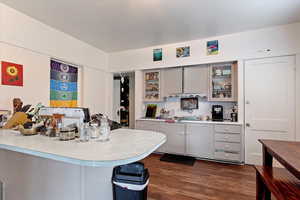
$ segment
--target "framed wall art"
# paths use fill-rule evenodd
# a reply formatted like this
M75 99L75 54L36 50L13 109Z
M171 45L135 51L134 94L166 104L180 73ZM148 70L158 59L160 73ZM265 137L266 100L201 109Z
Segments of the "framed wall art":
M213 40L215 41L208 41L207 44L207 55L217 55L219 52L219 47L218 40Z
M189 57L190 55L190 47L188 46L186 47L182 47L176 48L176 56L177 58L184 57Z
M153 60L154 62L158 61L162 61L162 48L156 48L158 49L153 49Z
M17 86L23 86L23 65L18 64L10 62L2 61L1 64L1 69L2 85Z

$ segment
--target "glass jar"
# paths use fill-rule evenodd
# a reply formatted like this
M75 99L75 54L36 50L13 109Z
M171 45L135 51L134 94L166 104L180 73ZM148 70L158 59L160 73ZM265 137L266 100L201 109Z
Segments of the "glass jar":
M90 138L89 131L90 133L89 128L89 127L88 123L81 123L79 127L80 141L83 142L88 142Z
M100 134L100 128L98 124L99 123L91 123L90 126L90 138L93 139L98 139Z
M102 142L104 142L109 141L110 137L110 128L108 120L109 119L105 116L101 119L100 134L101 135L99 140Z

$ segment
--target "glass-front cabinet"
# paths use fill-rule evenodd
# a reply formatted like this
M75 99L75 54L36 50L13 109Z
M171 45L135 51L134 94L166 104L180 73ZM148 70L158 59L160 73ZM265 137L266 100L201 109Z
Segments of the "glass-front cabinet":
M237 81L236 74L236 70L237 64L235 63L224 63L220 64L215 64L210 66L210 75L209 100L212 101L235 101L237 100L236 81Z
M161 77L160 70L157 70L153 71L145 71L144 74L144 101L149 102L161 101Z

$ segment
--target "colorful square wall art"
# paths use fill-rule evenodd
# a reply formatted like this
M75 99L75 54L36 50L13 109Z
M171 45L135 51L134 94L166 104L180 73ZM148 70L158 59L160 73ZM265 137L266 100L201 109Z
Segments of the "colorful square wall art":
M153 59L154 63L156 61L162 61L162 48L157 48L159 49L153 49Z
M78 93L78 68L70 65L59 62L55 60L51 60L51 65L50 92L50 106L53 107L77 107Z
M23 65L13 63L9 62L2 61L1 63L2 67L1 66L2 72L2 83L3 85L18 86L23 86Z
M219 53L219 49L218 40L213 40L215 41L208 41L207 44L207 55L217 55Z
M184 57L189 57L190 55L190 47L188 46L186 47L180 47L176 49L176 56L177 58Z

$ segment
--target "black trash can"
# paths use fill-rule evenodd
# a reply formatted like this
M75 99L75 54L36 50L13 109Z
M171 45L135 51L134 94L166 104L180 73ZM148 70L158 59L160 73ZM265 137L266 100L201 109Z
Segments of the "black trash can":
M112 181L113 187L113 192L114 200L147 200L147 191L149 180L149 174L148 169L145 169L144 164L140 162L136 162L131 164L119 166L114 168L113 173Z

